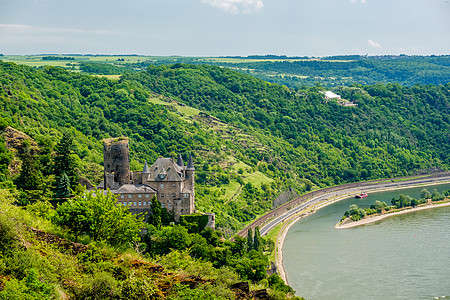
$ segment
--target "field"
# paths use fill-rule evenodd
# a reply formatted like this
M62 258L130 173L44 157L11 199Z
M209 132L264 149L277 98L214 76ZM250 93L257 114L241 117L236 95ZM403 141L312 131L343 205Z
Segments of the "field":
M316 58L306 59L262 59L225 57L190 57L168 56L154 56L132 55L90 55L68 54L44 54L40 55L9 55L1 56L0 59L7 62L13 62L19 64L23 64L35 67L39 67L47 65L62 67L68 69L77 70L79 63L91 62L100 63L107 63L117 65L144 62L144 61L172 63L183 62L189 61L199 63L245 63L266 62L287 61L291 62L306 61L316 61L320 60ZM59 58L54 60L44 60L43 57L52 57ZM67 57L74 58L69 60L63 59Z

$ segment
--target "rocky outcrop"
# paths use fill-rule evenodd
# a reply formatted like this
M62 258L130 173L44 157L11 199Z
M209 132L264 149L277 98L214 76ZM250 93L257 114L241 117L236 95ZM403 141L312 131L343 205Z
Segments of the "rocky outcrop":
M233 284L231 287L232 291L235 293L236 299L244 300L251 299L270 299L269 295L266 289L256 290L254 291L250 291L249 284L248 282L240 282Z
M80 253L84 253L89 247L83 244L71 242L71 241L61 238L53 234L47 233L41 230L30 227L27 227L27 230L35 234L36 238L39 240L44 242L48 244L52 244L57 245L60 249L64 249L67 252L72 254L73 255L77 255Z
M34 155L39 153L39 148L37 143L31 137L24 133L11 127L7 127L4 131L5 142L8 149L15 151L19 153L23 152L24 148L24 141L29 141L30 147L30 153Z
M273 202L273 207L274 209L294 199L298 197L298 195L294 189L290 188L289 189L278 196Z

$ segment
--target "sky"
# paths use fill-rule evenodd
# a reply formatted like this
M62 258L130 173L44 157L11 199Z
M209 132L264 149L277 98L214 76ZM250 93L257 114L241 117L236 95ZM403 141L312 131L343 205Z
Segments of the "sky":
M450 54L450 0L126 0L0 0L0 53L5 55L22 54L131 54L165 56L173 55L188 56L241 56L254 55L321 56L363 54L376 55L402 54L413 55Z

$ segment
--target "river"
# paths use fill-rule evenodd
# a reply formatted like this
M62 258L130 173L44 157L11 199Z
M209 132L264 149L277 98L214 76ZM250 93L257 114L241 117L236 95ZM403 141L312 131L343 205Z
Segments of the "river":
M435 208L392 217L370 224L348 229L335 230L334 226L339 220L350 204L356 203L360 207L367 207L376 200L384 201L389 204L391 199L401 194L409 195L419 198L420 192L424 187L384 192L372 193L365 199L349 198L323 208L313 215L297 222L289 231L283 244L283 262L289 284L296 290L296 294L309 300L318 299L450 299L450 207ZM445 184L426 187L430 192L435 188L441 192L450 188L450 184Z

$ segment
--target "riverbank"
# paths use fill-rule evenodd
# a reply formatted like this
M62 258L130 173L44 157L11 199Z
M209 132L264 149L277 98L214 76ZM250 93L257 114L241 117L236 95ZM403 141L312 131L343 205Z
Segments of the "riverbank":
M392 212L388 212L381 214L366 217L358 221L353 221L345 222L347 219L343 221L336 224L334 229L344 229L351 228L372 223L392 216L410 213L412 212L440 207L450 206L450 202L445 202L441 203L434 203L416 207L412 208L411 207L398 211Z
M283 264L283 247L284 241L289 230L296 222L314 213L321 208L350 197L355 194L353 189L349 189L346 191L340 191L340 195L336 194L335 198L329 198L323 201L318 202L311 206L306 207L292 216L283 219L281 228L278 234L275 243L275 262L279 276L284 280L286 284L289 284ZM414 183L414 179L411 180L412 185L408 185L387 187L380 183L378 188L366 189L367 191L378 192L411 188L416 187L437 185L440 184L450 183L449 179L447 177L446 180L431 183ZM309 200L313 203L314 199Z

